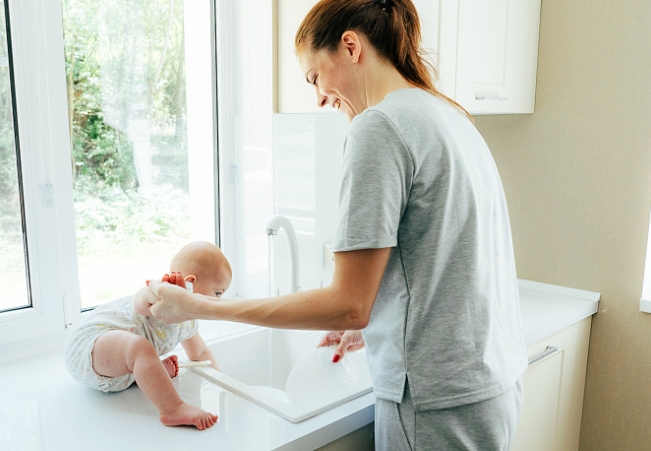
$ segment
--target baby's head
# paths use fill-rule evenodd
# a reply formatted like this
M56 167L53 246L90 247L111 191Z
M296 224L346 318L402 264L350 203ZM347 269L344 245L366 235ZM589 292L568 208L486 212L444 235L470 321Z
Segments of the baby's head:
M173 258L170 265L170 272L179 272L183 275L184 281L193 283L193 291L203 295L220 297L229 288L232 278L232 272L229 262L218 247L212 243L201 241L197 241L184 246Z

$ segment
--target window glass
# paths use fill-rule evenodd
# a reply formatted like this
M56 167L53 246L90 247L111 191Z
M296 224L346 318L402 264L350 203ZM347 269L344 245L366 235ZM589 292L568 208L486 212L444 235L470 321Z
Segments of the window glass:
M75 222L82 310L134 292L147 278L158 277L167 271L170 259L181 246L191 240L201 239L214 242L216 238L215 203L215 122L211 0L63 0L67 92L72 152Z
M0 174L0 249L2 249L2 258L0 258L0 284L3 288L3 294L0 298L0 310L13 309L30 305L27 288L26 251L24 236L22 198L19 173L20 169L15 134L13 95L13 86L10 68L10 56L8 50L8 38L6 16L6 6L4 1L0 1Z

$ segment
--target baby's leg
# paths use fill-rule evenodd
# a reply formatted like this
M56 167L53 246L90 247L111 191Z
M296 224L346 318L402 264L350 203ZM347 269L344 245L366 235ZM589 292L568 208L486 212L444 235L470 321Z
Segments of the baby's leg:
M163 423L170 426L181 425L193 425L199 429L205 429L212 426L217 420L217 416L206 412L199 408L183 402L171 381L170 375L160 359L153 345L144 338L126 331L116 330L102 335L97 339L93 348L93 368L99 374L104 376L115 377L133 373L138 386L155 405L160 413L160 418Z

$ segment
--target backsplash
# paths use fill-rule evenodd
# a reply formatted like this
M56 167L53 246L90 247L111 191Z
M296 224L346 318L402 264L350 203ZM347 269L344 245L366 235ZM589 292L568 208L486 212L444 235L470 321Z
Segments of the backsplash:
M243 116L236 118L236 140L233 154L224 158L231 169L223 194L235 204L235 218L222 218L227 223L226 232L235 233L237 246L235 258L225 249L234 266L236 294L231 288L228 294L244 297L266 297L269 293L269 279L268 238L265 232L266 223L275 215L285 216L291 221L296 233L299 251L300 287L305 290L330 284L333 271L324 267L324 249L334 238L338 214L338 196L344 141L349 125L345 117L338 113L316 113L312 114L274 114L270 118ZM281 294L289 292L290 265L288 247L285 234L281 232L274 239L273 253L274 285Z

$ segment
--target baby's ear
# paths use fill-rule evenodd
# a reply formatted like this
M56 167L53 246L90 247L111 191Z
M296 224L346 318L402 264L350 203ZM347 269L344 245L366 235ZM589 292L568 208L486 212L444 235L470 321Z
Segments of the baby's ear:
M192 274L191 274L184 277L184 281L187 282L193 283L195 282L197 278Z

